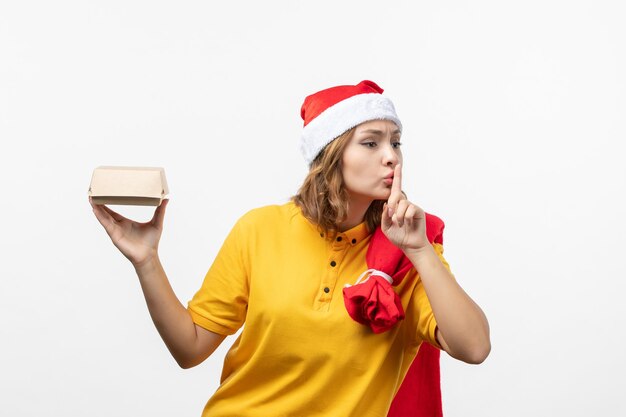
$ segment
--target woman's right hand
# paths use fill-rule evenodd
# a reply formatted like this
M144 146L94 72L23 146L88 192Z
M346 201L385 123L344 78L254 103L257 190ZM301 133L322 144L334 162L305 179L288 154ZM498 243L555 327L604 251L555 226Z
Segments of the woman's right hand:
M156 209L152 218L149 222L139 223L128 219L112 210L104 205L97 205L93 203L90 196L89 201L98 220L102 225L114 244L122 253L136 268L157 256L159 242L163 227L163 223L165 211L169 199L164 199L161 204Z

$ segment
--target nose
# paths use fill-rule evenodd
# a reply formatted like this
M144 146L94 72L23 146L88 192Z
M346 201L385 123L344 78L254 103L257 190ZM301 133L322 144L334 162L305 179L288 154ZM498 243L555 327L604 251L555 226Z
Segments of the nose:
M387 166L389 166L393 168L399 163L400 158L398 152L400 152L391 145L392 144L387 144L385 147L383 154L383 164Z

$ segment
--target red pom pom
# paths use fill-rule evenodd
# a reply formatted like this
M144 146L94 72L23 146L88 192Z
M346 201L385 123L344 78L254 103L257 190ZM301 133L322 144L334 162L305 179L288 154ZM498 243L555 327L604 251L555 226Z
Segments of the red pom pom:
M390 283L380 276L370 276L367 280L358 284L343 289L344 301L347 310L349 314L354 320L371 328L374 333L381 333L386 331L393 327L397 322L405 317L399 296L393 289Z

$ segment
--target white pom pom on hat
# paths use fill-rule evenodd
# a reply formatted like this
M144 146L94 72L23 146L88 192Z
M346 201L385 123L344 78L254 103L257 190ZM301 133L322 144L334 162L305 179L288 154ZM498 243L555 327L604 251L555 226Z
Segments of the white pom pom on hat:
M306 97L301 108L301 116L304 121L304 126L300 142L300 149L307 163L310 164L324 147L346 131L362 123L373 120L392 120L402 131L402 126L391 100L382 95L383 89L372 81L365 80L355 85L345 85L333 87L319 91Z

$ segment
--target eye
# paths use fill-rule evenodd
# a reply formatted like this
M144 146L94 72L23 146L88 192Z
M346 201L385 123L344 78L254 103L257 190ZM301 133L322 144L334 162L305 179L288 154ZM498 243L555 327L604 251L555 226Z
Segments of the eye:
M361 144L367 147L372 148L376 147L376 142L366 142L364 143Z
M392 143L392 146L397 149L398 147L399 149L402 145L402 143L398 141L399 142L396 142Z

